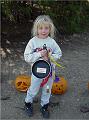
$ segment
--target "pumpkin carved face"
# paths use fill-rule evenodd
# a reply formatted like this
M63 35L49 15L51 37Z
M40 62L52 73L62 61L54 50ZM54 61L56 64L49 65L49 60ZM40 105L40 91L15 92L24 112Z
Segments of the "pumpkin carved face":
M53 84L52 89L52 93L55 94L64 94L66 92L67 88L67 82L64 77L56 77Z
M26 92L31 83L31 77L24 75L20 75L19 77L18 75L15 81L15 86L17 90L24 92Z

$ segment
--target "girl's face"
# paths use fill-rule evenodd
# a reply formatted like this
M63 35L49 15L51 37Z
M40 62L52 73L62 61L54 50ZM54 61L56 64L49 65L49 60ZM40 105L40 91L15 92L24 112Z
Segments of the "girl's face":
M49 25L40 25L42 26L38 26L38 32L37 30L38 34L38 37L43 39L47 38L50 32L50 30Z

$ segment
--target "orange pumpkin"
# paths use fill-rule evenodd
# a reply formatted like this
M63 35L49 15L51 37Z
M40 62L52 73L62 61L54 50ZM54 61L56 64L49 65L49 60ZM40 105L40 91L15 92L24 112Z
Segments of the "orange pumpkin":
M64 77L56 77L53 83L52 89L52 93L55 94L64 94L66 92L67 88L67 82Z
M31 83L31 77L30 77L26 75L20 75L16 77L15 84L16 89L22 92L26 92Z

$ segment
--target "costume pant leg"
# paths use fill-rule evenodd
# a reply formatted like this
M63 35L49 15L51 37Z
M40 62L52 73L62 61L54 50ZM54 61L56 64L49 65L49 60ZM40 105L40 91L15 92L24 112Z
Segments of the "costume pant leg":
M42 80L36 77L32 74L31 80L31 84L27 92L27 93L25 100L26 103L32 102L31 103L33 102L33 99L37 94L39 90L41 82L42 82Z
M42 90L41 101L41 106L45 105L45 104L49 103L49 101L51 94L51 90L53 82L53 81L52 77L50 77L47 83L43 86ZM49 86L49 92L47 92L47 86Z

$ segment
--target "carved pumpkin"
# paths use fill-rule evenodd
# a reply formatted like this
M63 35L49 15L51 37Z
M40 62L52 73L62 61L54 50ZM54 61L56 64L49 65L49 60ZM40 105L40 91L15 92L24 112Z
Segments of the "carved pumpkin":
M31 81L31 77L24 75L21 75L17 76L17 77L15 81L15 86L17 90L24 92L26 92L28 88L30 85Z
M67 82L64 77L56 77L53 83L52 89L52 93L55 94L64 94L66 92L67 88Z

